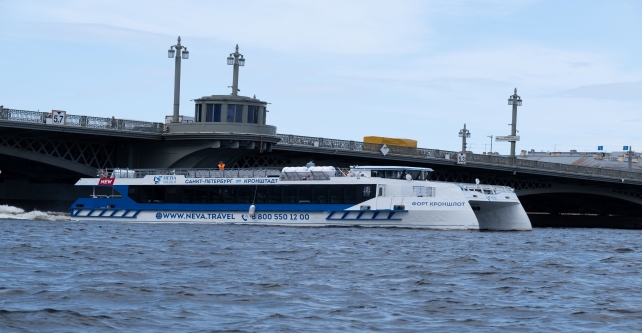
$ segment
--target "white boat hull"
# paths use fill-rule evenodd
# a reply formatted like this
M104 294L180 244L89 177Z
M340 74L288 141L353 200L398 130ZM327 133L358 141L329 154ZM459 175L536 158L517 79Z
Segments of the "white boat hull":
M200 223L223 224L269 225L282 226L307 226L311 227L334 226L389 227L434 229L449 230L478 230L479 226L474 218L469 208L458 210L422 211L418 210L402 211L353 210L329 212L256 212L252 215L247 212L231 211L227 212L195 211L184 212L176 211L141 211L137 213L123 216L120 212L111 210L95 212L88 216L89 211L79 211L71 220L82 221L117 221L143 223Z
M506 201L493 201L471 200L469 202L473 208L473 210L478 221L480 230L505 231L531 231L532 227L531 222L521 204L516 198L514 200Z

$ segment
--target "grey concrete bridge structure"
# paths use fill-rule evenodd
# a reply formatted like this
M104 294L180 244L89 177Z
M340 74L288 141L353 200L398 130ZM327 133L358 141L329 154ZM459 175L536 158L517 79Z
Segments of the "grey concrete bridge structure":
M367 164L429 166L436 170L432 180L441 181L474 183L476 178L485 184L507 185L515 189L535 224L545 225L576 220L584 227L589 224L638 228L642 227L642 174L638 172L543 162L492 155L467 154L467 164L456 164L457 152L435 149L388 146L389 152L385 155L380 152L382 145L345 140L282 134L278 134L274 126L265 125L264 108L266 103L253 98L227 95L214 95L196 99L195 119L207 117L210 109L213 118L216 109L230 110L230 124L235 132L222 132L223 123L198 122L165 124L126 120L118 120L114 127L110 118L68 115L66 125L51 125L46 122L49 113L9 109L0 110L0 201L20 205L29 209L28 205L60 209L82 194L71 185L81 176L95 176L97 168L214 168L220 159L232 168L301 166L312 157L318 165L331 165L342 167ZM237 124L237 105L243 104L241 114ZM247 119L256 115L256 123Z

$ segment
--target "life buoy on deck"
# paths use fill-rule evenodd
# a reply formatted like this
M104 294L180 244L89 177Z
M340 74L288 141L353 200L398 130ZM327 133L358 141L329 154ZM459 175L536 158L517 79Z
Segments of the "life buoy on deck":
M349 177L349 173L347 170L345 173L344 171L344 176L347 177Z

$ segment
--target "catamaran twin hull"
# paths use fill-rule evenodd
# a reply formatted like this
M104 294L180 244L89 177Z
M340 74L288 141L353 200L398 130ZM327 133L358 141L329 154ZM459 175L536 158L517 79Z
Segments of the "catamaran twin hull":
M482 204L462 187L451 183L432 182L394 178L368 177L377 174L360 171L347 177L327 177L320 179L305 177L296 177L292 179L285 177L214 178L210 177L196 178L183 175L146 175L140 178L83 178L75 185L82 186L109 187L120 194L113 195L93 195L87 198L80 198L71 207L71 219L81 221L112 220L149 223L213 223L294 226L342 226L393 227L472 230L486 229L499 230L530 230L530 223L520 204L515 195L495 196Z

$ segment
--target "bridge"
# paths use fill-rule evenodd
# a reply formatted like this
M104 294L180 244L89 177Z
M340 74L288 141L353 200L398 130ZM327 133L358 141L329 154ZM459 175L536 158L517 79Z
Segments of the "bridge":
M457 164L457 152L437 149L389 146L386 155L381 152L382 144L275 133L277 128L264 124L234 124L233 131L210 130L203 128L194 132L194 125L173 123L169 124L74 115L66 115L65 124L53 124L50 119L53 113L11 109L1 109L0 118L0 201L26 208L65 210L71 202L84 193L73 185L79 177L95 176L97 169L112 168L212 168L222 159L230 168L302 166L311 158L321 165L344 167L367 164L425 166L435 169L431 179L438 181L474 183L477 178L484 184L505 185L515 189L535 226L601 226L631 228L642 228L642 172L545 162L491 155L467 154L465 164ZM229 96L213 96L202 99L203 105ZM259 105L265 102L244 98L246 103Z

